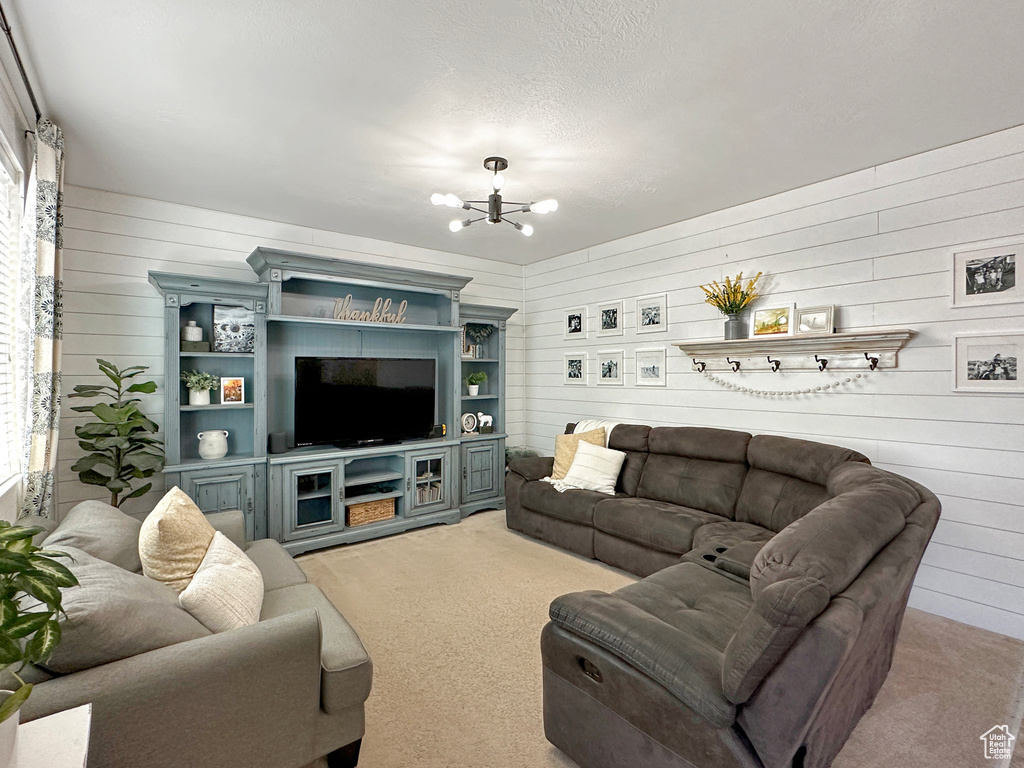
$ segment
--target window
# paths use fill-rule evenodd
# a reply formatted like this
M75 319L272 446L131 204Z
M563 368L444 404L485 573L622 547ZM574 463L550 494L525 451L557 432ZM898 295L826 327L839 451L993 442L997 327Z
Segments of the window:
M16 270L18 255L18 189L12 182L8 173L0 165L0 437L0 486L19 471L19 442L16 437L14 344L15 294L17 285Z

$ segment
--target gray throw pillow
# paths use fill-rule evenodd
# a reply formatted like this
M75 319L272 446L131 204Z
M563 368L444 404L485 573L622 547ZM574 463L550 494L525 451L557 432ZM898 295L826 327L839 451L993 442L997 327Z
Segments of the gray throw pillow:
M55 530L44 540L43 547L61 549L65 547L74 547L104 561L111 563L134 573L142 573L142 566L139 554L139 533L142 525L140 521L101 501L89 500L80 503L73 508Z
M72 547L63 546L63 550L73 557L73 561L62 560L80 581L79 586L62 589L65 617L61 617L62 640L44 667L58 673L71 673L133 656L155 649L212 634L179 605L177 593L167 585L125 570Z

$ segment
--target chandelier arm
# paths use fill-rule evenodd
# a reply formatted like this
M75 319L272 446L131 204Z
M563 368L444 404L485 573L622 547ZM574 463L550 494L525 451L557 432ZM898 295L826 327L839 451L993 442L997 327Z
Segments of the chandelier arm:
M476 204L484 205L488 204L488 200L466 200L465 203Z
M503 200L501 205L508 205L512 206L521 207L530 205L530 203L512 202Z
M469 209L477 212L485 214L485 215L488 214L488 211L472 206L470 206Z
M483 220L487 218L487 216L486 215L473 220L472 218L471 223L475 223Z

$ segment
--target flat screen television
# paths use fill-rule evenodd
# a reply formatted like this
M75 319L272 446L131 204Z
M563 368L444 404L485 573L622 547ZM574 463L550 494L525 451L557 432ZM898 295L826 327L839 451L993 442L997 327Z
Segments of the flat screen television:
M349 446L372 443L392 443L428 437L435 422L436 407L435 360L405 358L295 357L295 385L294 432L296 446L328 444Z

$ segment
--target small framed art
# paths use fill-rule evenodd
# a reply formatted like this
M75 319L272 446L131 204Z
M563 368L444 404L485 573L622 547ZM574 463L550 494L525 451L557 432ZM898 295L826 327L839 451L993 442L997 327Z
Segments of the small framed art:
M254 351L255 333L255 313L242 307L214 305L213 312L213 352L251 353Z
M755 309L751 314L751 336L792 335L792 321L794 310L794 304L789 304Z
M624 354L622 350L615 351L606 351L598 352L598 380L597 382L599 386L621 386L623 382L623 364Z
M969 334L955 335L953 339L953 387L954 391L1008 394L1024 394L1024 385L1019 377L1018 365L1024 354L1024 331L1017 333L983 334Z
M637 333L651 333L667 331L667 294L660 294L639 298L636 303Z
M577 352L575 353L565 353L563 365L563 380L565 385L587 386L586 372L587 366L587 353L583 352Z
M563 334L565 340L580 339L585 339L587 334L586 322L587 320L587 307L578 307L565 311L563 322Z
M834 333L834 317L835 309L834 304L816 307L796 308L793 322L795 335L822 335Z
M1016 281L1016 267L1024 250L1024 242L1013 245L953 253L953 268L952 305L956 308L1024 301L1024 289Z
M650 349L636 349L636 386L666 386L666 348L654 348Z
M621 336L623 333L623 324L624 320L623 311L623 301L615 301L598 305L597 310L598 325L597 336Z
M221 377L220 382L220 400L222 404L236 403L240 404L245 402L244 389L244 378L240 377Z

